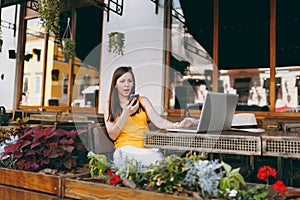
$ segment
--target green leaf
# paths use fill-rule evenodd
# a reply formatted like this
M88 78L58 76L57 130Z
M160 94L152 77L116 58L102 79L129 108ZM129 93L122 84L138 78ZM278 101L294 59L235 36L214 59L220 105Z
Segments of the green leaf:
M228 164L222 161L221 163L227 173L229 173L231 171L232 167Z
M233 174L232 176L238 181L244 185L246 184L246 183L243 176L240 174Z
M221 191L222 190L223 190L227 188L227 183L226 185L227 181L227 178L222 178L219 183Z
M239 174L240 168L236 168L231 170L231 174Z

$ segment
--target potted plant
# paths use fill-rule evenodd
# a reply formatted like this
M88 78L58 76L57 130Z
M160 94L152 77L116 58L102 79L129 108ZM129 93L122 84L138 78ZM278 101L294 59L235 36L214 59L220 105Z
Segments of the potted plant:
M123 55L124 53L125 44L124 46L125 37L124 33L118 32L112 32L108 34L109 39L108 44L108 51L111 53L116 53L118 55Z
M15 162L13 168L20 170L31 171L35 172L47 168L58 170L60 171L71 170L78 167L79 162L85 161L86 154L87 152L84 147L76 131L67 131L60 129L55 129L54 127L50 127L36 126L25 132L25 134L19 137L15 144L10 144L5 147L5 152L2 157L10 155L12 156ZM80 159L76 158L80 157Z
M64 60L67 62L71 59L73 61L75 57L76 53L75 52L76 45L74 40L70 38L63 38L62 41L62 51L64 56Z
M76 45L74 39L73 41L70 25L70 18L68 18L67 21L67 25L65 29L64 33L61 40L62 50L64 56L64 60L67 62L71 59L73 61L76 54Z
M60 32L60 26L59 22L60 16L60 0L41 0L39 1L38 2L38 9L39 17L42 23L42 27L45 28L45 32L48 33L52 33L56 36L59 36Z
M62 181L63 177L74 176L78 174L87 173L88 171L84 171L84 166L87 162L87 151L78 135L86 132L77 130L67 131L50 127L37 126L28 129L26 123L27 119L24 120L18 119L18 123L16 127L2 130L2 145L5 140L4 153L2 150L1 161L2 167L0 167L0 183L12 188L27 189L39 192L52 194L57 196L61 196ZM12 142L7 142L6 138L10 137L13 136L18 137ZM13 179L10 177L18 177ZM6 166L8 168L2 168Z
M0 185L6 185L6 188L2 188L2 190L10 191L8 192L11 193L18 192L14 189L28 189L34 191L52 194L60 196L61 195L60 186L61 178L60 176L48 175L39 173L35 173L21 170L17 170L13 169L16 162L16 158L13 158L13 156L6 154L6 149L20 144L22 140L18 139L27 132L30 128L27 122L30 118L24 118L22 119L18 118L17 120L10 123L11 126L0 130L0 134L1 152L0 151L1 158L0 165L1 163L0 172ZM19 150L23 150L20 147ZM14 152L17 153L17 150ZM18 178L11 178L16 177Z

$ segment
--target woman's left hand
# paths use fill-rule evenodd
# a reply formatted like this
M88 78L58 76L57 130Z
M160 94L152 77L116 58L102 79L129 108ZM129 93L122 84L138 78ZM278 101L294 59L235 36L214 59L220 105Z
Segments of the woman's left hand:
M194 118L193 118L190 117L186 118L179 123L179 127L183 128L187 128L198 124L199 120L198 120Z

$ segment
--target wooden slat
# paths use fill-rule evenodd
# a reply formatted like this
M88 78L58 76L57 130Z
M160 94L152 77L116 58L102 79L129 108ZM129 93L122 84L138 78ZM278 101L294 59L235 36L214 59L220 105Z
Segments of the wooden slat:
M182 197L155 192L143 191L144 190L131 189L122 187L118 187L105 184L94 183L72 179L65 179L63 184L65 187L63 191L63 197L77 199L83 199L96 200L100 199L111 200L117 200L115 199L122 200L140 199L155 200L160 199L167 200L176 200L191 199L193 198Z
M0 184L5 185L13 186L15 187L33 190L52 194L60 196L61 194L61 177L59 176L54 176L29 172L25 171L8 169L4 168L0 168Z
M62 199L56 196L53 196L45 194L34 192L22 189L15 188L2 185L0 185L0 192L1 200L57 200Z

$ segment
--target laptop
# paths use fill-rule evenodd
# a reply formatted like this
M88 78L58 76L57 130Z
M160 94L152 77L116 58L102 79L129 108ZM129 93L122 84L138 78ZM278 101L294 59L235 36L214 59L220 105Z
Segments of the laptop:
M208 92L205 97L205 98L200 116L198 126L190 128L174 128L166 129L167 131L172 132L198 133L215 132L227 130L230 130L233 118L238 100L238 94L232 94L213 92Z

